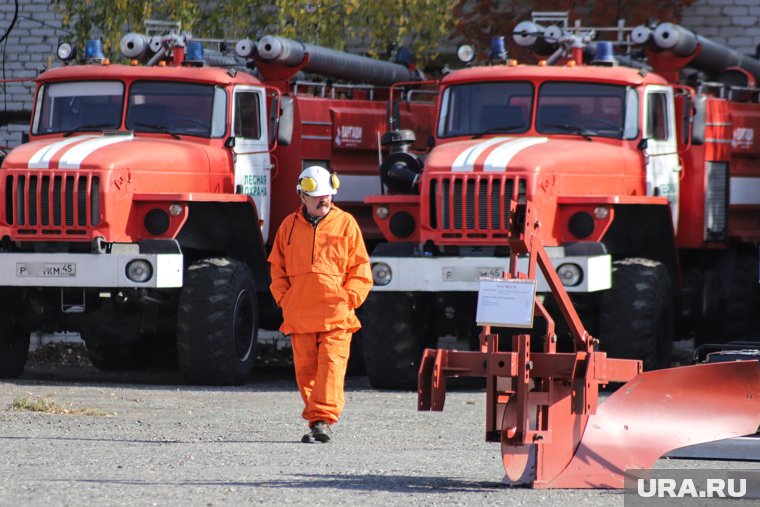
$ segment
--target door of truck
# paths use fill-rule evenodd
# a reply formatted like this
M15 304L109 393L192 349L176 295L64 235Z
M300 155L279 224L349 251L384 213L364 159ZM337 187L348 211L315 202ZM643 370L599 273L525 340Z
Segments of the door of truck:
M666 196L670 205L674 227L677 231L678 218L679 184L681 169L678 153L673 88L666 86L653 85L646 88L643 104L643 115L644 121L643 138L646 142L643 149L646 161L646 194L652 196Z
M266 95L263 88L252 86L238 86L234 89L232 121L234 141L235 165L235 191L252 197L256 205L259 218L261 222L262 237L267 240L269 227L271 179L270 174L271 163L268 150L267 117L265 102Z

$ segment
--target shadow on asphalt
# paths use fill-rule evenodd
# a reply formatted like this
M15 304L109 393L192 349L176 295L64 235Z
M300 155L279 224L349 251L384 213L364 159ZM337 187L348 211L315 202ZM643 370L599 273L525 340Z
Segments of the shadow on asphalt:
M246 488L291 489L328 489L335 490L401 493L439 494L443 495L466 492L479 493L489 489L504 489L509 487L497 482L467 481L441 477L390 475L326 475L292 474L290 479L263 481L236 481L232 480L216 481L165 481L155 482L140 480L117 480L83 479L76 480L66 479L66 483L91 483L148 486L170 486L207 487L212 486Z
M210 391L235 389L240 390L270 386L275 389L288 388L293 381L293 366L275 366L256 367L248 382L239 386L213 386L191 385L186 383L179 372L174 370L116 371L102 371L90 366L46 366L27 367L23 375L14 382L19 383L59 382L70 383L107 384L162 386L177 386L187 390Z
M81 384L95 384L133 386L177 387L185 391L209 392L237 390L273 391L296 390L293 366L267 366L255 367L252 376L245 384L238 386L206 386L185 384L179 372L172 370L118 371L101 371L91 366L79 366L35 365L26 367L24 374L18 379L10 381L20 385L53 382ZM485 387L484 379L463 378L447 380L447 390L479 390ZM345 384L346 391L384 391L372 387L366 375L348 375Z

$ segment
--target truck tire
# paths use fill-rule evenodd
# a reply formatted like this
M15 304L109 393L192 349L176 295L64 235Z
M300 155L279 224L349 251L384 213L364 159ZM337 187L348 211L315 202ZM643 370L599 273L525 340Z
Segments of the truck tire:
M190 265L186 272L183 287L180 293L177 320L177 347L179 368L186 380L194 384L217 385L238 385L246 381L252 371L258 335L258 318L256 289L250 270L245 263L225 258L209 258Z
M82 325L81 336L85 344L89 359L95 368L104 371L140 371L148 369L153 364L153 356L148 342L140 333L140 325L142 318L141 310L135 302L126 300L119 304L114 303L114 296L103 303Z
M760 341L760 294L760 286L758 282L758 254L756 248L738 248L735 254L730 275L725 278L725 286L722 291L721 305L719 316L711 320L705 327L710 340L698 340L702 342L723 343L731 341Z
M643 360L644 371L669 367L671 358L673 334L673 313L672 288L667 268L661 262L640 258L627 258L613 263L612 288L602 294L599 321L599 334L601 349L607 352L610 357Z
M25 326L20 302L20 295L12 289L1 289L0 294L0 299L3 303L0 308L0 378L4 379L17 378L23 373L30 344L30 330Z
M366 372L371 385L376 388L409 390L416 389L418 371L422 354L425 333L424 316L419 314L417 298L412 294L406 294L379 292L371 292L363 305L362 342Z

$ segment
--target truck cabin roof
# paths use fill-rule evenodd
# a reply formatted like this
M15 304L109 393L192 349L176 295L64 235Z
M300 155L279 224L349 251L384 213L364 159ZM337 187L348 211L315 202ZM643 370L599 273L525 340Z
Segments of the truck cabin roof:
M498 81L508 80L537 82L574 80L588 82L595 82L624 85L637 86L644 84L668 84L667 80L652 72L648 72L643 75L636 69L620 66L611 67L599 66L554 66L518 65L516 66L499 66L473 67L459 70L450 73L442 79L443 86L473 82Z
M51 69L39 75L36 81L46 81L109 80L113 79L126 80L161 80L193 82L224 85L231 84L261 85L261 81L246 72L237 72L233 78L226 69L219 67L138 66L112 64L114 65L73 65Z

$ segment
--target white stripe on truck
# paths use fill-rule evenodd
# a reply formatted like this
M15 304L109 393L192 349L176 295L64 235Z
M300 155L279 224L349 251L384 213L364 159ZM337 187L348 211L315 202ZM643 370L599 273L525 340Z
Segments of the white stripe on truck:
M485 150L494 145L510 140L511 138L496 137L468 148L458 155L452 165L452 172L472 172L477 159Z
M524 150L538 144L542 144L548 140L544 137L539 138L525 138L515 139L509 142L503 144L494 149L486 158L483 168L484 172L505 172L512 158Z
M59 164L59 169L79 169L84 159L99 149L110 145L134 139L134 135L115 135L113 136L104 136L86 141L68 150L60 159Z
M49 168L50 160L63 149L72 144L77 142L81 142L84 140L97 138L94 136L80 136L66 139L53 143L38 150L30 159L28 164L30 169L45 169Z

